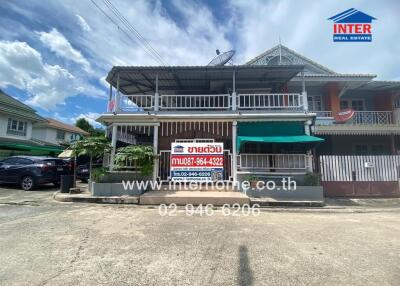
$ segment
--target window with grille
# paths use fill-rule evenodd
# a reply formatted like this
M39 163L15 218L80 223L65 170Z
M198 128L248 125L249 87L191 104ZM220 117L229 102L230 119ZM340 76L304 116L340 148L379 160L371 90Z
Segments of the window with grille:
M27 122L11 118L8 118L7 130L7 134L10 135L22 136L26 136L27 128Z

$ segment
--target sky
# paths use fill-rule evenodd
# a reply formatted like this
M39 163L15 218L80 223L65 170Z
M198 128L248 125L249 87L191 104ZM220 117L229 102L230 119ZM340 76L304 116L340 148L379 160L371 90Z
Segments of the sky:
M400 1L392 0L359 1L269 0L214 0L171 0L165 1L147 0L112 0L113 4L129 22L158 53L167 65L206 65L215 55L215 50L236 50L233 64L242 64L279 43L279 37L284 45L313 60L337 72L344 73L367 73L376 74L378 80L400 80ZM124 28L123 24L111 13L104 0L0 0L0 88L8 94L36 109L40 115L57 119L72 125L79 118L85 118L94 125L99 126L95 119L107 109L108 86L104 79L113 65L159 65L158 61L146 51L138 40ZM373 41L369 43L333 43L332 38L332 24L328 18L350 8L355 8L376 18L373 24ZM99 6L109 17L99 10L95 5Z

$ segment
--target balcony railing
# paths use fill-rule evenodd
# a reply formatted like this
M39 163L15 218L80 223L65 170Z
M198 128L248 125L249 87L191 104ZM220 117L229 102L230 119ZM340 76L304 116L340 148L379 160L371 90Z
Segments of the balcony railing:
M118 102L114 103L113 101L109 102L109 111L138 112L148 111L157 109L161 111L184 110L232 110L236 109L241 110L304 110L304 99L305 95L294 93L274 93L270 94L265 93L261 94L236 94L236 100L229 94L184 95L159 95L157 104L155 95L120 95ZM236 101L236 107L234 105Z
M290 93L285 94L239 94L238 108L241 109L302 109L303 105L303 99L302 95L298 94Z
M120 98L119 107L121 110L129 112L133 112L144 111L153 110L154 108L154 96L152 95L122 95Z
M393 124L393 111L355 111L353 118L344 124L361 125L380 125ZM319 126L318 119L326 119L334 117L331 111L315 111L317 114L317 120L316 124ZM328 124L324 121L319 122L324 125ZM333 121L330 122L333 123Z
M230 106L230 94L209 94L207 95L165 95L161 96L161 109L167 110L198 109L202 110L205 109L228 109Z
M238 170L242 171L251 170L275 171L277 172L292 171L305 172L308 167L308 155L304 154L239 154L237 160Z
M347 123L350 124L367 124L378 125L391 124L393 123L392 118L392 112L390 111L356 111L354 117Z

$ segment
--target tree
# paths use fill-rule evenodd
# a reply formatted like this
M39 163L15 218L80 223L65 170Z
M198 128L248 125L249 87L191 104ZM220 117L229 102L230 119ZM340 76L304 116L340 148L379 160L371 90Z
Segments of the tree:
M104 132L105 131L101 128L96 128L91 125L85 118L80 118L76 121L75 126L89 133L91 135L89 136L98 137L103 136Z
M80 118L76 121L75 126L78 127L83 130L89 133L91 133L93 130L94 129L92 125L84 118Z
M90 157L90 163L89 168L90 172L89 177L90 181L92 178L92 164L93 158L103 154L111 150L111 145L106 137L102 136L103 137L88 137L78 141L74 142L69 148L73 151L76 156L86 155Z

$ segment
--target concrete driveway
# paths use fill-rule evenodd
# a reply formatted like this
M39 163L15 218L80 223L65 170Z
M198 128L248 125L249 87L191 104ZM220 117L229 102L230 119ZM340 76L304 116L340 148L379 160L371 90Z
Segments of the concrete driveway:
M212 216L187 216L183 210L178 210L175 216L160 216L157 208L129 205L103 205L59 203L51 199L53 189L29 192L0 188L0 280L3 285L208 285L397 285L400 281L400 211L359 212L283 211L262 210L259 216L225 216L217 208Z

